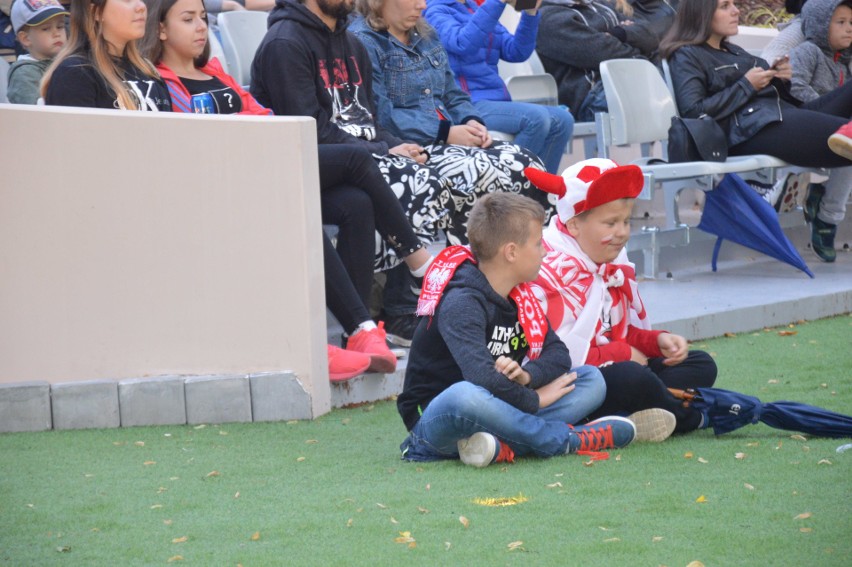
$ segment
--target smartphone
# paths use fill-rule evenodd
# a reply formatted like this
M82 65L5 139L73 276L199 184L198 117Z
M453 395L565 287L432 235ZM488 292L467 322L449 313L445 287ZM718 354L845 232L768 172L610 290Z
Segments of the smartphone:
M535 8L538 0L515 0L514 10L519 11L533 9Z
M789 55L784 55L775 59L772 63L770 69L776 69L779 64L785 62L789 60Z

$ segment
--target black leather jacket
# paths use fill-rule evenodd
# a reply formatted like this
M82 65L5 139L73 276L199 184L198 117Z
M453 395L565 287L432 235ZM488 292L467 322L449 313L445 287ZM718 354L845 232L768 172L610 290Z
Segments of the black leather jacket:
M783 120L783 108L802 104L791 95L789 82L776 79L760 91L756 91L744 76L751 67L758 66L768 70L769 65L765 60L751 55L738 46L723 41L721 51L704 44L681 47L670 56L669 63L677 105L682 116L695 118L705 114L715 118L726 133L729 146L734 146L750 138L769 123Z

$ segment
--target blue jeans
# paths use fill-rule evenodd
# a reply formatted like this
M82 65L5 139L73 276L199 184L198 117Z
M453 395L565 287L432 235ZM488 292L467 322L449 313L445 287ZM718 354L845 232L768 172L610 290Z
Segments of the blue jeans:
M557 106L547 106L521 102L499 101L478 101L474 104L489 129L515 135L513 143L522 146L539 157L543 162L548 172L557 174L562 156L573 132L574 118L565 108Z
M488 432L510 446L517 456L531 454L541 457L548 457L567 453L570 430L568 424L577 423L599 407L605 398L606 388L601 372L594 366L582 366L573 370L577 373L574 390L546 408L541 408L537 414L526 413L495 397L484 388L465 381L455 383L433 399L424 411L420 419L400 447L403 459L415 461L429 461L458 458L457 442L477 432Z

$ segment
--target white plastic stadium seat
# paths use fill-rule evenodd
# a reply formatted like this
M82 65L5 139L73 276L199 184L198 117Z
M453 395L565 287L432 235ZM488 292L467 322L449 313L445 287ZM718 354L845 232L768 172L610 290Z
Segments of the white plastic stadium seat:
M211 30L208 30L208 41L210 45L210 55L211 59L215 57L221 64L225 73L230 74L227 60L224 53L223 46L216 36L215 32Z
M222 45L230 73L240 85L246 86L250 84L251 65L258 47L266 34L268 13L259 11L236 11L222 12L217 17L218 24L222 40Z

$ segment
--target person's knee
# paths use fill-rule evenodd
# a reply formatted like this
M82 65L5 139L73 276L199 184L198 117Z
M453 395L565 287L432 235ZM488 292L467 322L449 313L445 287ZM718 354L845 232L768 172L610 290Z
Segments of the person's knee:
M579 390L583 391L585 395L596 400L599 404L603 402L606 395L606 383L600 370L596 367L588 365L576 367L573 371L578 375L575 381L575 391Z
M711 387L715 382L718 372L717 366L713 357L704 351L697 350L695 351L689 351L688 358L689 362L696 368L696 377L695 381L697 387Z
M466 381L462 381L454 384L443 391L430 405L430 408L437 401L443 412L450 413L460 416L469 416L476 415L481 409L486 399L492 397L488 391L481 387Z

